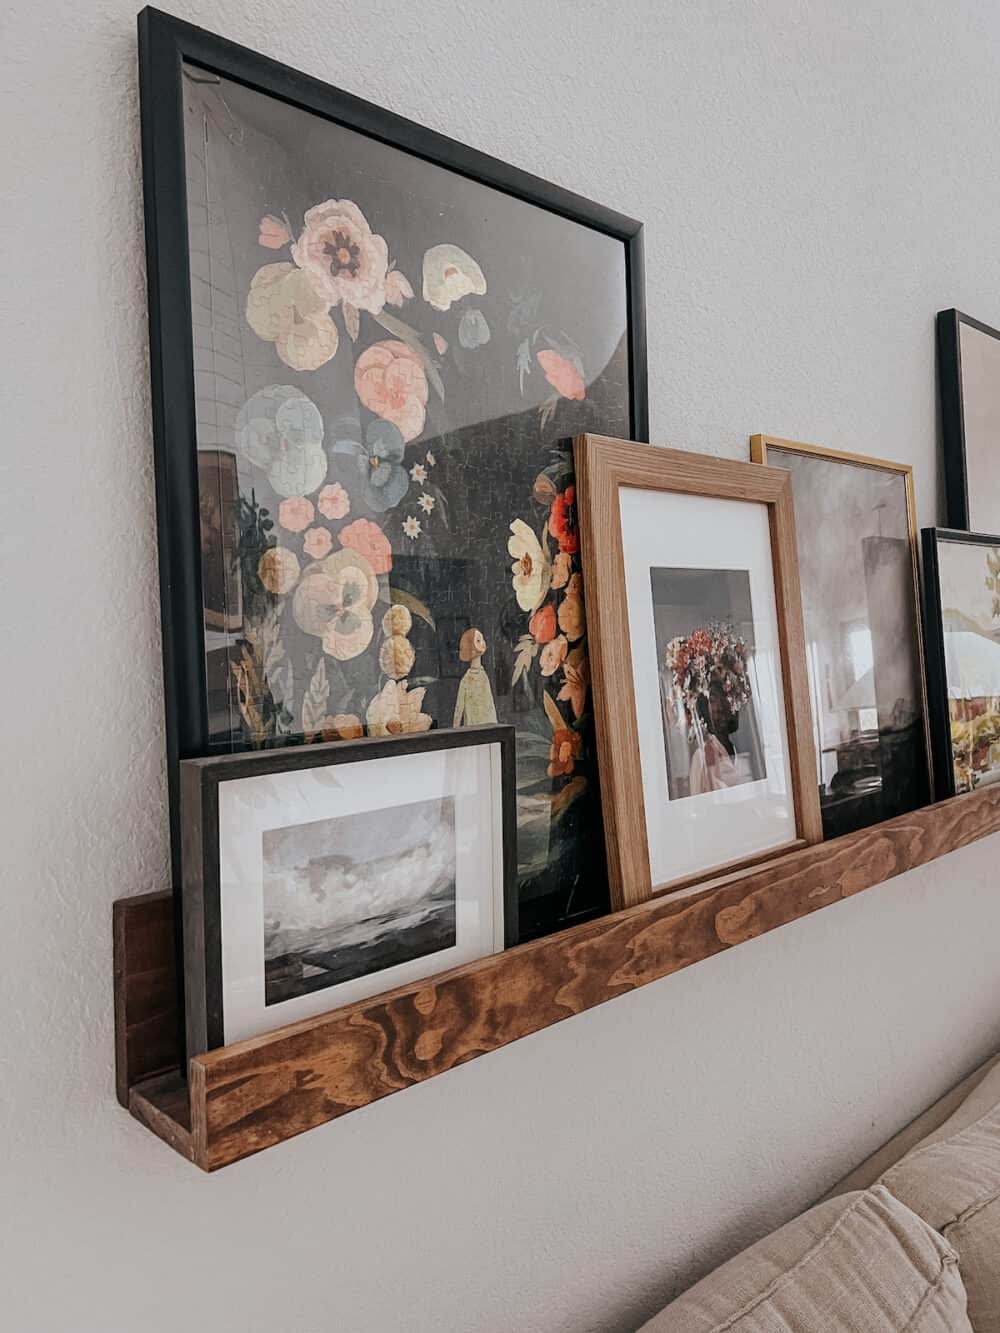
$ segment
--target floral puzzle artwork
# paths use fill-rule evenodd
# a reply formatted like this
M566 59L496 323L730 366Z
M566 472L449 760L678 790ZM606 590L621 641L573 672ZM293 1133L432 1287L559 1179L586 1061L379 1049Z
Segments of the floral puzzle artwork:
M590 697L585 606L569 439L587 430L628 437L632 427L625 244L612 236L195 66L184 67L184 122L205 616L203 626L210 748L216 750L427 731L430 727L505 722L516 725L518 856L522 903L538 902L537 930L606 903Z

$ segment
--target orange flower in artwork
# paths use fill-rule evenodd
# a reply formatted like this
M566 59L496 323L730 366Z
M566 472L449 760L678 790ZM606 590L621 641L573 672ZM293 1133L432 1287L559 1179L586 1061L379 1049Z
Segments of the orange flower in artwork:
M542 650L539 661L541 674L546 677L551 676L563 663L567 655L568 645L565 637L561 634L559 637L546 644Z
M364 734L364 728L359 718L352 714L338 714L325 717L321 724L320 733L324 741L344 740L359 738Z
M549 532L558 542L561 553L572 555L578 552L579 543L576 518L575 497L575 485L569 485L564 491L556 495L551 506L548 528Z
M559 589L566 585L570 576L572 563L570 555L564 551L559 551L552 563L551 587Z
M416 352L400 340L386 340L369 346L357 360L354 377L355 389L362 403L377 416L396 425L405 442L415 439L424 428L428 393L428 384L423 364Z
M582 578L577 572L569 578L563 601L558 610L558 623L560 628L571 642L581 638L585 631L586 625L583 598Z
M529 621L529 630L539 644L544 644L554 639L557 627L555 610L551 604L546 604L537 610Z
M391 570L393 561L390 542L380 527L375 523L366 519L358 519L339 531L339 540L343 546L353 550L365 557L376 574L386 574Z
M577 647L571 651L563 664L564 683L557 696L558 701L570 703L575 718L579 719L584 712L589 684L589 663L583 647Z
M535 354L548 383L564 398L575 400L585 399L586 386L579 366L566 357L551 349L544 349Z
M551 742L547 772L549 777L565 776L572 772L582 747L582 740L579 733L569 728L562 728L554 731Z

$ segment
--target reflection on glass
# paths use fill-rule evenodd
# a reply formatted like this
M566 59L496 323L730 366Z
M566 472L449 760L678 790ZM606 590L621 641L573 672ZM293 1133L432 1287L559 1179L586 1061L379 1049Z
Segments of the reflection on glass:
M185 137L201 510L205 665L212 743L220 749L412 731L497 718L517 724L519 860L523 899L555 894L579 908L599 904L605 893L573 475L561 442L588 430L627 437L631 429L625 248L621 241L252 90L189 66L185 71Z
M829 838L926 804L929 792L915 584L906 485L903 473L768 445L767 463L791 471L819 782L825 834Z

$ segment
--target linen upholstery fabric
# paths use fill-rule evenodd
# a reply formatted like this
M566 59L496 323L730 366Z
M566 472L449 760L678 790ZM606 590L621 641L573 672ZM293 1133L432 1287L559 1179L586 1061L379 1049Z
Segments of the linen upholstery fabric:
M900 1333L972 1333L955 1252L938 1234L879 1185L870 1190L847 1195L822 1203L748 1249L699 1283L644 1326L645 1333Z
M968 1296L969 1318L975 1333L1000 1333L1000 1104L1000 1070L994 1071L950 1120L881 1177L883 1185L945 1237L958 1253L961 1274ZM987 1082L992 1083L994 1106L968 1124L969 1118L986 1100Z
M1000 1056L987 1064L985 1075L969 1088L966 1095L948 1117L936 1127L929 1127L927 1132L916 1145L914 1149L920 1149L933 1143L950 1138L1000 1107Z
M1000 1056L995 1056L976 1069L857 1166L828 1191L824 1199L850 1192L867 1189L879 1181L887 1170L915 1148L942 1134L946 1136L965 1125L952 1122L952 1118L959 1109L971 1122L1000 1101ZM978 1091L995 1069L996 1073L986 1090Z

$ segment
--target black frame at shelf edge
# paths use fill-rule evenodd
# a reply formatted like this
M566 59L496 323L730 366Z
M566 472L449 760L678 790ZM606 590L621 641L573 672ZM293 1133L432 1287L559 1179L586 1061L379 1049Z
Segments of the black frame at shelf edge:
M1000 341L1000 331L955 308L938 312L936 319L936 333L938 364L938 378L940 398L947 526L950 531L968 530L970 523L962 378L960 328L964 324Z
M940 567L938 555L939 542L946 542L1000 548L1000 537L949 527L925 527L921 532L923 575L923 624L929 717L931 732L936 800L947 799L956 795L951 745L950 722L947 699L947 678L944 633L941 614Z

